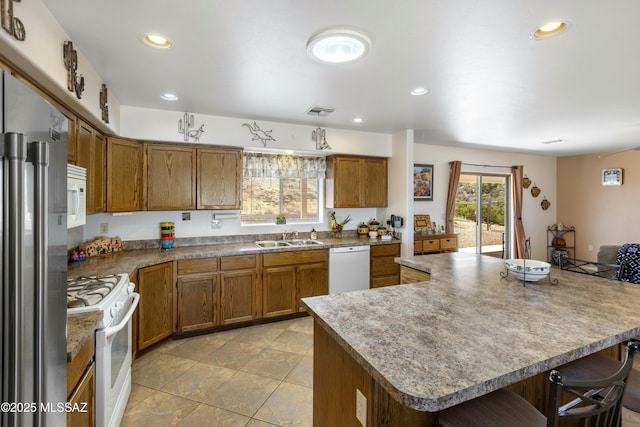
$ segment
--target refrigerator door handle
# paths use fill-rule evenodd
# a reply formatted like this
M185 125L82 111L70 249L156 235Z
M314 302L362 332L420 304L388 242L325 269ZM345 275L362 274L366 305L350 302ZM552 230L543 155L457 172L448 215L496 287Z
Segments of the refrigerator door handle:
M6 320L3 339L3 361L7 378L3 378L3 397L9 402L20 402L23 391L22 386L23 358L22 351L23 347L24 325L22 319L23 295L22 284L24 279L23 274L24 222L24 208L25 164L27 153L26 138L24 134L8 133L3 136L5 172L4 205L4 218L6 237L3 250L7 289L3 291L8 301L4 300L4 306L10 313L3 313ZM9 425L13 425L19 417L18 413L10 412L3 414L3 420Z
M29 143L27 160L34 165L34 218L33 225L35 245L34 264L35 269L34 280L35 317L34 322L34 336L36 340L34 359L34 380L35 400L38 405L45 402L45 381L47 377L45 356L46 343L45 324L47 305L46 305L48 242L47 236L48 224L48 168L49 158L48 143L38 141ZM34 426L40 426L43 422L43 415L40 410L35 413Z

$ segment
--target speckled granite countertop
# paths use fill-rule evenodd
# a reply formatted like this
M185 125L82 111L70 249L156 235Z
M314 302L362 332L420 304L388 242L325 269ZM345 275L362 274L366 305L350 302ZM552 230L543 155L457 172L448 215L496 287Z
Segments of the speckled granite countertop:
M70 362L77 354L88 339L94 339L94 332L97 324L101 317L101 312L90 312L88 313L73 314L67 316L67 362Z
M158 249L151 249L133 250L92 257L86 261L69 264L67 278L89 275L100 275L116 273L127 273L131 276L139 268L174 260L251 254L321 249L327 249L333 247L339 247L361 245L375 245L399 243L399 240L386 240L352 237L319 239L324 245L282 247L266 249L260 249L253 242L237 243L228 243L209 245L177 247L168 250Z
M431 281L320 297L307 298L303 301L317 321L391 395L404 405L418 410L435 412L495 390L613 345L640 334L640 286L554 269L550 274L560 282L554 286L545 281L524 285L512 276L502 279L499 274L504 269L502 260L473 254L452 253L401 258L395 260L400 264L431 273Z
M378 239L351 237L338 238L322 238L323 245L300 247L290 247L267 249L260 249L253 243L226 243L211 245L177 247L169 250L153 249L132 250L89 258L87 261L68 264L67 278L86 276L125 273L133 276L138 268L181 259L212 257L301 250L326 249L331 247L365 245L374 245L399 243L399 240L385 241ZM97 320L87 315L70 315L66 317L68 322L67 335L67 360L75 356L88 336L92 337Z

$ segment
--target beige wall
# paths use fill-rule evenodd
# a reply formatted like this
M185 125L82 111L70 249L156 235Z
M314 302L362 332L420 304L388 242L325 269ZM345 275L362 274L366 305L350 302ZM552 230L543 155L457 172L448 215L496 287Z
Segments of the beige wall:
M640 151L632 150L615 154L596 154L558 158L557 163L557 184L558 204L557 215L558 221L565 225L572 225L576 227L576 258L595 261L599 246L610 244L635 243L640 242ZM619 187L605 187L601 185L601 171L606 168L623 168L623 185Z

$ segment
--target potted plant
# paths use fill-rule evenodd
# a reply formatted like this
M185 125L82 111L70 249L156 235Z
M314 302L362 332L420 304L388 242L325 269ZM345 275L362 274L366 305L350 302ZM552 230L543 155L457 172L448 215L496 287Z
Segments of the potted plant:
M276 224L286 224L286 218L284 214L282 212L278 214L276 218Z

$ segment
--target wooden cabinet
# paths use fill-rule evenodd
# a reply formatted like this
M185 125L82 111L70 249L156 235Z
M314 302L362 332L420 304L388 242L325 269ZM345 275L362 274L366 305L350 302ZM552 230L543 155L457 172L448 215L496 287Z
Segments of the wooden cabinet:
M171 335L174 329L173 270L173 262L168 262L138 269L138 291L140 295L140 300L138 310L138 350L141 350Z
M143 155L143 146L141 142L113 137L108 137L107 143L107 211L112 212L117 212L138 211L142 209L142 197Z
M400 256L400 243L395 244L377 245L371 246L370 261L370 288L376 288L386 286L396 285L400 283L400 265L395 262L395 258Z
M238 149L206 148L197 148L197 209L240 209L242 201L242 151Z
M145 144L146 158L146 167L145 182L146 196L146 210L184 210L196 208L196 149L192 147L182 147L175 145Z
M211 328L220 324L218 273L218 257L213 258L178 260L177 265L177 331L181 333Z
M304 310L300 299L308 296L324 295L328 294L328 250L310 250L294 252L268 253L263 254L263 273L262 277L263 293L263 318L272 317L295 313Z
M75 143L70 141L69 146L73 146L77 151L75 155L76 159L76 165L87 169L87 185L86 204L87 214L104 212L106 207L106 141L104 136L87 124L80 120L75 120L74 129Z
M336 156L330 156L327 160L326 201L326 207L332 208L387 207L387 158Z
M260 317L260 307L259 302L257 273L258 255L240 255L236 256L220 257L220 272L219 276L220 294L220 306L221 324L225 325L253 320Z
M67 363L67 400L72 406L86 409L85 412L74 411L72 412L67 412L67 426L74 427L86 427L95 425L95 374L94 351L94 340L92 336L81 348L77 354L71 361Z
M435 253L456 252L458 249L458 234L414 234L414 255Z

